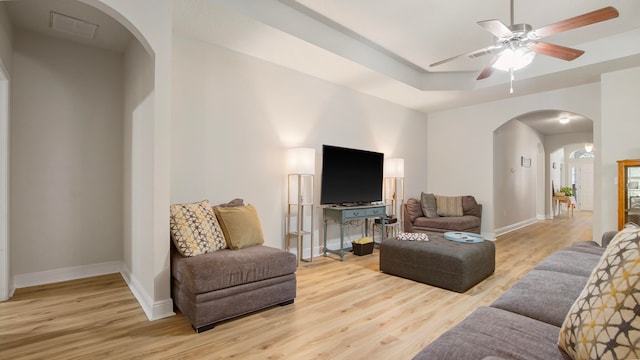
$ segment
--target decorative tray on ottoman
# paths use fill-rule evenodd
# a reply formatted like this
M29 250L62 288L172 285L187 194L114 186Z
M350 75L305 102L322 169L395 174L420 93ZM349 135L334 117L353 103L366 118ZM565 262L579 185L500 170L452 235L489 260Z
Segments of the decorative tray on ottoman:
M459 242L468 243L479 243L484 241L484 239L481 235L473 233L463 232L444 232L444 238L448 240Z

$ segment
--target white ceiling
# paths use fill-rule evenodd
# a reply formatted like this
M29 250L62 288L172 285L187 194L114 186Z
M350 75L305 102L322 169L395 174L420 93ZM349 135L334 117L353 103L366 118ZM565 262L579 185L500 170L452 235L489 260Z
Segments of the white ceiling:
M9 15L14 26L50 36L68 40L86 45L119 52L123 52L132 37L131 33L123 26L110 16L90 6L74 0L21 0L5 2ZM93 39L87 39L51 29L49 25L51 11L89 22L99 26Z
M593 121L579 114L560 110L550 110L546 109L533 112L519 116L517 119L527 125L544 135L551 135L580 132L583 133L593 133ZM569 120L569 123L563 124L559 123L559 118L565 118Z
M579 1L515 0L514 23L527 23L537 28L607 6L615 6L620 12L619 18L548 37L546 41L587 51L582 57L570 62L538 55L531 66L517 72L514 84L515 94L509 95L509 74L496 70L489 79L476 81L479 72L490 60L488 56L471 59L461 58L435 68L428 67L433 62L493 44L493 36L475 23L482 20L497 19L510 24L509 0L396 0L392 2L385 0L174 0L174 32L240 52L419 111L428 112L589 83L598 81L601 73L640 65L640 0L583 0ZM49 11L53 10L99 24L98 37L91 45L122 51L130 39L130 33L106 15L80 2L72 0L21 0L5 2L14 25L60 37L65 35L52 33L48 27ZM529 114L521 119L545 117L550 118L562 116L562 111ZM566 131L567 127L562 128L543 131Z
M527 0L515 1L514 22L526 22L536 28L608 6L615 6L621 14L618 18L548 37L546 41L586 50L585 55L571 62L539 55L529 67L516 72L515 94L509 95L509 74L497 70L489 79L475 81L478 74L490 58L459 59L436 68L430 68L429 64L446 58L493 44L493 36L477 25L477 21L495 19L510 23L509 0L459 0L453 1L431 0L271 0L184 0L174 2L174 31L247 54L420 111L428 112L599 81L601 73L640 65L640 1L618 0L584 0L578 1Z

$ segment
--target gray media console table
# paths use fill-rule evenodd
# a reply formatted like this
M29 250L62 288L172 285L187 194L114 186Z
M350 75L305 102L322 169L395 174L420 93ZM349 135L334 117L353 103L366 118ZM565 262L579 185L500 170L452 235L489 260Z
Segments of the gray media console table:
M357 219L365 219L365 236L368 236L369 218L380 218L383 223L386 216L385 205L381 205L351 206L329 206L323 208L324 236L324 255L326 256L327 252L339 255L342 262L344 259L344 252L353 250L352 249L351 245L345 247L344 240L344 224L349 221ZM327 226L328 220L332 220L340 224L340 249L327 249ZM385 227L382 225L381 237L385 240Z

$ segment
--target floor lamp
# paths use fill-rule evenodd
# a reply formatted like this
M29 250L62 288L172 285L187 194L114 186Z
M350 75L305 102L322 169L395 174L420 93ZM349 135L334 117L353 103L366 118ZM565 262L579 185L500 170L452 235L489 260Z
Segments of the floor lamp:
M286 236L287 250L290 250L291 242L292 237L296 239L297 257L298 266L301 260L312 262L313 258L313 181L315 170L315 149L311 148L293 148L288 150L287 155L288 189ZM308 259L303 259L303 246L305 237L308 237L310 242L310 255ZM305 223L305 213L309 216L310 220Z
M402 210L404 199L404 159L396 158L392 158L390 159L385 159L384 165L385 191L387 192L385 195L385 200L389 199L391 203L390 213L387 215L392 215L396 217L400 223L400 231L403 232L403 208Z

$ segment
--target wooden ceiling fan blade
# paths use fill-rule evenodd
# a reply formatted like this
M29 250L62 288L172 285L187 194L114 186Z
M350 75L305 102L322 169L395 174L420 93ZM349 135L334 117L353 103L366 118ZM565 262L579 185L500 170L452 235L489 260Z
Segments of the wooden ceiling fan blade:
M496 37L499 39L508 39L514 36L514 33L504 24L500 21L496 19L486 20L477 22L477 24L494 35Z
M537 53L540 54L564 60L569 61L573 60L584 54L584 51L580 50L549 43L539 42L529 44L528 48Z
M494 70L493 66L500 57L502 54L502 52L495 55L490 62L482 71L479 75L476 80L481 80L487 78L492 74Z
M488 47L472 51L451 57L437 62L429 65L430 67L434 67L453 60L463 57L468 57L473 58L485 55L491 53L492 53L495 48L495 46L490 46Z
M587 13L549 25L540 28L533 31L537 38L541 38L562 32L585 26L619 17L619 11L614 7L610 6Z

